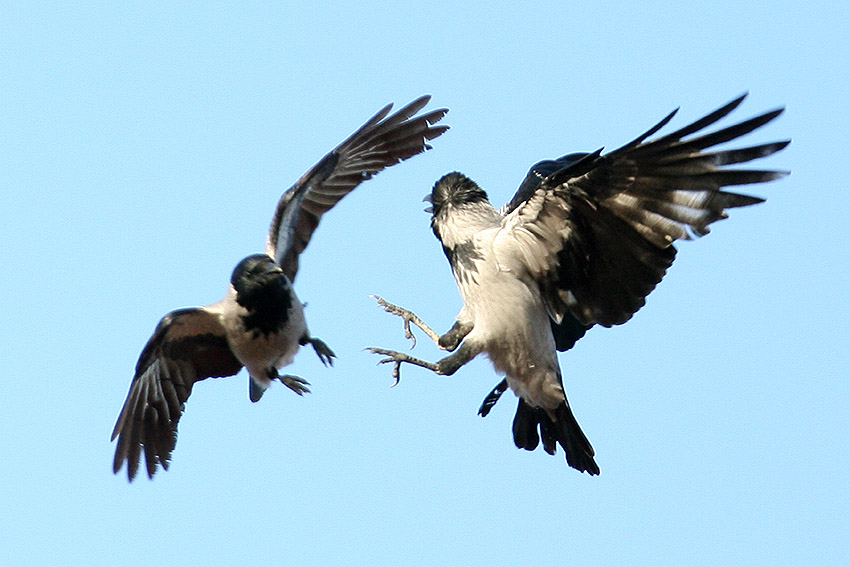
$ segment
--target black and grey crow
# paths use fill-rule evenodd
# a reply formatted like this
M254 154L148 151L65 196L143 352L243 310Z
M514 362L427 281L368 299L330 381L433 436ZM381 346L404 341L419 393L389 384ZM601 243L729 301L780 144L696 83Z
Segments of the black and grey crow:
M116 474L127 460L128 480L134 480L143 451L148 476L152 478L159 464L167 471L177 435L177 424L194 384L206 378L236 375L244 365L249 373L249 397L256 403L275 378L300 395L308 391L308 383L299 377L279 374L278 369L291 363L300 346L310 344L324 364L331 364L334 354L326 344L309 333L302 305L291 286L298 269L299 254L305 249L323 214L360 184L385 168L431 148L426 142L444 134L448 126L433 126L448 112L444 108L415 116L431 98L424 95L388 117L392 104L386 106L299 179L280 199L268 235L265 254L248 255L233 270L227 296L214 305L176 310L163 317L140 355L130 390L111 437L118 440L113 465Z
M612 326L627 322L662 278L675 257L674 241L708 234L710 223L726 217L725 209L762 203L760 198L723 191L723 187L772 181L788 174L780 171L725 168L776 153L790 144L790 140L737 149L707 150L749 133L775 119L782 108L706 134L704 130L734 110L743 101L745 94L697 121L665 136L649 139L672 119L676 110L641 136L613 152L574 153L534 164L511 201L496 211L483 190L463 173L450 173L438 180L429 196L432 228L448 258L464 304L449 332L440 337L411 312L376 298L388 312L404 317L405 335L411 339L410 322L420 326L443 349L455 352L433 364L396 351L374 348L370 351L387 356L381 363L395 363L393 375L398 380L401 363L411 363L448 376L482 352L506 378L487 396L478 413L484 417L508 386L520 398L512 430L516 447L533 451L541 440L546 453L554 454L559 443L570 466L593 475L599 474L593 448L577 423L565 395L556 352L570 349L593 325Z

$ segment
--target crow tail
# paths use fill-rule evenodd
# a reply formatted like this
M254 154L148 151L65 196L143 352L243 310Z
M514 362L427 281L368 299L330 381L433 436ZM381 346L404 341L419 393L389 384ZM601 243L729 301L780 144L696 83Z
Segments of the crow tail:
M514 441L517 447L531 451L537 447L542 436L544 450L552 456L556 451L556 444L560 444L565 452L568 466L591 475L598 475L600 470L594 459L594 450L583 432L566 402L561 403L555 411L555 420L552 419L545 409L533 407L520 398L513 426Z

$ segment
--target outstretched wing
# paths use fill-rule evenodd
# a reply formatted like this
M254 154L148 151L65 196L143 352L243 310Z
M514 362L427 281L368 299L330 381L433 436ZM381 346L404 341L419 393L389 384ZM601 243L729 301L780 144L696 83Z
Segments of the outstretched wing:
M392 104L387 105L297 181L280 199L268 235L266 253L280 265L290 280L294 280L298 267L298 257L306 247L322 216L361 183L388 167L431 148L426 142L440 136L449 126L432 126L445 116L447 109L439 109L414 117L430 100L430 95L420 97L388 117Z
M126 460L128 477L131 482L137 473L143 450L148 477L153 477L159 464L167 470L176 441L178 421L195 382L211 377L231 376L239 372L242 366L231 351L217 316L203 308L191 308L174 311L163 317L140 356L127 398L112 434L112 440L118 439L112 470L117 473Z
M573 329L571 338L597 323L608 327L626 322L641 306L675 259L674 241L707 234L711 223L726 217L725 209L763 202L760 198L723 191L723 187L772 181L788 174L780 171L724 168L773 154L790 144L790 140L730 150L704 151L745 135L778 117L781 108L725 128L686 139L721 119L741 104L744 95L697 121L674 132L650 141L646 140L671 120L676 111L638 138L611 153L574 154L535 166L513 200L502 210L505 215L496 243L499 257L514 268L528 271L540 283L556 328L566 325Z

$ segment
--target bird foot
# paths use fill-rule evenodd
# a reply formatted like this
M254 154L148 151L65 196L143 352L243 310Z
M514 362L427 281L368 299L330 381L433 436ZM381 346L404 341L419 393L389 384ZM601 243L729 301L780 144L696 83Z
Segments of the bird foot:
M281 375L276 377L286 386L300 396L301 396L305 393L311 393L308 387L309 382L299 377L292 375Z
M433 341L439 345L439 334L422 321L419 317L410 311L390 303L380 297L375 295L371 295L384 310L389 313L401 317L403 320L405 338L412 340L412 348L416 347L417 341L410 328L411 323L415 324L430 337Z
M368 347L367 350L374 354L382 355L388 357L379 361L379 364L394 363L394 367L392 372L392 376L395 380L393 386L397 385L400 380L400 368L403 362L410 363L433 371L436 373L441 373L438 365L411 356L407 354L396 351L373 347Z
M315 337L309 337L307 340L312 346L317 355L325 366L333 366L333 358L336 357L335 353L321 340Z

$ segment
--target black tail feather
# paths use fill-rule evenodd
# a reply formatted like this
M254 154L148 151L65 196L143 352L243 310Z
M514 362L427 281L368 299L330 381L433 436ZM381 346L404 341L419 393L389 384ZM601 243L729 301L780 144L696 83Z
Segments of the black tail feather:
M581 429L568 405L564 402L556 409L556 421L552 420L544 409L532 407L520 398L513 426L514 441L517 447L528 450L534 450L542 438L544 451L555 455L557 443L565 450L567 464L573 468L591 475L598 475L600 470L594 459L594 450Z
M537 430L537 425L539 421L538 409L532 407L520 399L519 403L513 424L513 434L516 447L532 451L539 445L539 438Z
M486 397L479 409L478 414L482 417L486 417L492 408L498 401L501 396L508 388L508 384L506 379L503 379Z

